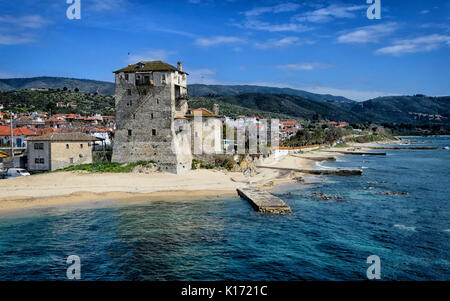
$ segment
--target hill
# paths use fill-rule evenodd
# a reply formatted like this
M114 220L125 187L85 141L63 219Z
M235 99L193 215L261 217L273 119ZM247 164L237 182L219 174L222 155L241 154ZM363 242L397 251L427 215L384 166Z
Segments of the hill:
M287 88L280 88L260 86L244 85L211 85L193 84L188 86L191 97L202 97L231 96L248 93L280 94L289 95L293 95L316 101L327 102L346 106L353 105L355 102L344 97L338 96L317 94L304 91ZM6 91L30 89L35 88L62 89L65 87L71 90L78 88L81 93L95 93L107 95L114 94L114 83L94 80L54 77L34 77L32 78L22 78L0 79L0 91Z
M408 123L412 124L427 123L448 123L450 116L450 97L430 97L422 95L417 95L413 96L392 96L375 98L364 102L355 104L350 110L356 114L364 116L366 119L381 123Z
M42 91L23 90L19 91L14 91L0 92L0 103L6 107L4 111L23 112L45 111L53 114L58 113L78 113L84 115L91 115L96 113L100 113L104 115L115 115L115 101L113 96L107 95L97 95L54 90L48 91ZM60 107L55 106L57 102L62 102L66 103L71 102L76 102L76 107L72 108Z
M110 95L114 93L114 83L101 81L69 78L53 77L35 77L33 78L22 78L0 79L0 91L8 91L30 89L35 88L58 89L62 89L65 87L70 90L77 88L83 93L96 93L106 95Z
M220 114L229 117L234 118L241 115L248 116L262 116L267 119L275 118L280 120L293 119L303 119L292 115L272 112L268 111L247 108L216 99L200 97L201 98L192 98L189 102L189 108L194 109L203 107L212 111L214 104L219 104L220 108Z
M324 102L315 101L292 95L267 94L257 93L249 93L230 96L218 97L214 99L223 102L243 107L254 110L257 110L297 117L295 118L309 119L318 118L338 121L361 122L365 121L365 118L356 113L332 104Z
M325 102L343 106L347 108L353 106L356 102L341 96L336 96L325 94L326 95L312 93L305 91L288 88L282 88L248 85L211 85L193 84L189 86L189 94L193 97L206 97L229 96L233 96L241 94L255 93L270 94L292 95L315 101Z

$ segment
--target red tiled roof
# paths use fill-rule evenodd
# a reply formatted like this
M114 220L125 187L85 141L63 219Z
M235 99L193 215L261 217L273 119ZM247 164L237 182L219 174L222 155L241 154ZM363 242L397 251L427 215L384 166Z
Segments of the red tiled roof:
M16 136L37 136L38 134L36 129L34 130L30 129L26 127L22 127L20 128L14 128L13 131L13 135ZM11 135L11 133L10 126L0 126L0 136L7 136Z
M45 120L45 122L66 122L66 120L59 119L55 118L53 118Z

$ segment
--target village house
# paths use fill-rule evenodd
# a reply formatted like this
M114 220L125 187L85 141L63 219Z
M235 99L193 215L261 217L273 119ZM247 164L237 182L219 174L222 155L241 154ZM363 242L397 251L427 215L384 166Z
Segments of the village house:
M28 139L28 170L32 172L52 171L68 167L72 165L89 164L93 162L93 157L92 153L93 149L93 143L96 141L100 141L100 139L87 134L76 132L61 133L57 132L45 135L33 137Z
M191 110L187 116L191 119L191 150L194 155L211 155L220 153L223 151L222 140L222 125L221 116L219 116L219 109L217 105L215 105L215 112L202 108ZM201 118L194 118L199 117Z
M36 128L28 127L22 127L18 128L13 128L14 147L19 148L27 148L27 139L34 136L38 136L38 131ZM10 146L11 136L11 129L9 125L5 126L0 126L0 145L5 146Z

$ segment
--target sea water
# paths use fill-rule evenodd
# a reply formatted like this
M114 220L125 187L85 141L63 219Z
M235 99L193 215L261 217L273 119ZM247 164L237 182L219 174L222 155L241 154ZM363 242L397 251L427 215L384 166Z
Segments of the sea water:
M81 261L81 280L365 280L369 255L377 255L381 259L381 280L450 280L450 151L442 148L450 145L449 137L415 138L427 141L423 146L438 146L439 150L387 150L388 156L351 156L339 157L338 161L322 163L324 167L364 168L364 176L340 177L328 176L309 184L289 184L276 188L273 192L291 206L293 214L278 216L256 213L247 202L239 198L203 199L191 201L152 202L129 205L104 202L82 207L59 207L24 211L0 216L0 280L66 280L67 260L68 255L78 255ZM340 198L324 201L312 196L313 192L335 195ZM407 195L384 195L388 192L407 192Z

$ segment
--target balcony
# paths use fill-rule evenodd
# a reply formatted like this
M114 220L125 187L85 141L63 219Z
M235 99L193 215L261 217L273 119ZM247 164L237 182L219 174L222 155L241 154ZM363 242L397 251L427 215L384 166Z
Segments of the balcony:
M186 92L186 94L176 95L175 99L176 101L189 100L189 96Z
M152 86L154 85L154 81L147 78L143 78L145 79L137 79L135 83L137 87L138 86Z

